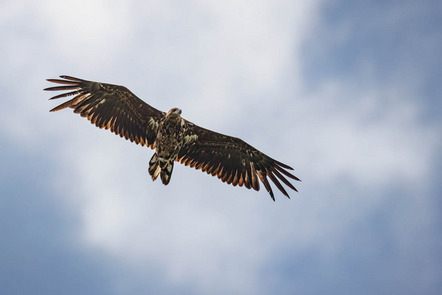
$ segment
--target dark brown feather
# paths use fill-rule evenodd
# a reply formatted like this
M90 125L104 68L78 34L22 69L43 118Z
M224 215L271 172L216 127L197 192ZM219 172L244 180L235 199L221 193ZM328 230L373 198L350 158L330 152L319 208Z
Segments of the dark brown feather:
M70 92L59 94L50 99L57 99L65 97L74 96L73 98L52 109L51 112L61 110L68 107L73 109L75 113L79 113L82 117L86 117L93 124L100 128L110 129L112 132L138 144L146 145L152 148L156 137L156 132L155 128L148 124L150 117L157 123L163 118L164 113L148 105L137 97L125 87L116 85L101 83L79 79L69 76L59 76L63 79L48 79L49 82L64 85L46 88L45 90L52 91L68 90Z
M278 162L278 165L275 165L275 168L288 177L295 180L300 181L300 179L292 174L281 167L280 166Z
M186 136L197 135L197 140L184 145L178 155L177 160L186 165L199 169L211 175L216 176L223 181L234 186L244 186L249 189L260 190L259 182L261 182L274 201L274 195L267 177L271 179L276 186L285 196L290 197L281 182L293 190L297 191L293 185L286 177L296 180L300 180L286 170L294 170L289 166L273 159L246 143L241 139L225 135L208 130L186 121L187 125Z
M271 171L267 171L266 175L270 178L277 187L285 196L289 197L288 193L287 192L281 184L274 175L273 175Z

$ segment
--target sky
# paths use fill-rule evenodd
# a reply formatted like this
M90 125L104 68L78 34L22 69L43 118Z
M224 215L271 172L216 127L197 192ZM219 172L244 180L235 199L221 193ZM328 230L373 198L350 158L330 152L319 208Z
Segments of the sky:
M442 4L438 1L281 1L207 1L1 0L0 11L0 294L435 294L442 290L442 183L442 101L440 96L442 81ZM290 192L291 200L275 190L275 203L266 192L230 186L204 173L176 164L169 186L151 180L146 169L153 152L96 127L70 110L48 113L56 105L42 89L52 85L44 79L67 75L125 86L150 105L165 111L173 107L181 108L186 119L211 130L239 137L268 155L295 168L298 192Z

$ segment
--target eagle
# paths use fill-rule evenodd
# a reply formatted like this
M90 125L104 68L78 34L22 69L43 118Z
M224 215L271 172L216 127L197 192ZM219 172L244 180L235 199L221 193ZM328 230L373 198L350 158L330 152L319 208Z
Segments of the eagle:
M294 170L289 166L270 157L238 138L218 133L201 127L181 117L182 110L175 107L166 112L160 111L144 102L124 86L95 82L64 75L57 79L47 79L47 81L61 85L43 89L49 91L68 91L50 98L50 100L74 96L73 98L50 110L50 112L58 111L68 107L100 128L108 129L119 136L136 143L154 149L155 152L149 162L148 171L154 181L159 175L163 184L167 185L170 181L175 161L218 177L222 182L259 191L260 181L275 202L275 197L269 182L268 177L284 195L290 198L281 182L291 189L298 191L287 178L299 181L301 180L287 170Z

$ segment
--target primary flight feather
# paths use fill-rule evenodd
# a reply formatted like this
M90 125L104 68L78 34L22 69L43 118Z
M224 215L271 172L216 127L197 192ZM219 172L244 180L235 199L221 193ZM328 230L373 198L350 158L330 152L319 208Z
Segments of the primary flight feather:
M287 170L294 170L289 166L273 159L238 138L225 135L200 127L182 118L180 108L172 108L167 113L158 110L145 103L126 88L121 86L84 80L68 76L59 76L63 79L47 79L47 81L63 85L43 89L51 91L69 91L50 98L55 99L73 96L73 98L52 109L51 112L61 110L68 107L87 119L100 128L109 129L116 134L138 144L148 146L156 151L150 160L148 171L154 181L159 175L163 184L167 185L171 178L174 162L177 161L187 166L193 167L214 176L229 184L243 186L249 189L259 190L261 182L274 200L274 196L268 177L285 196L290 197L281 182L293 190L297 191L287 178L299 181L299 179Z

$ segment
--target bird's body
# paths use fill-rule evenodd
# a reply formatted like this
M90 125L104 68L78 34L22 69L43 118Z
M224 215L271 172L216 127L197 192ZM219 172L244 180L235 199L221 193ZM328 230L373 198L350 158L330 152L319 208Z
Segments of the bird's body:
M292 189L297 190L284 176L300 181L297 177L288 172L292 168L269 157L238 138L225 135L197 126L181 117L181 109L173 108L166 113L158 110L145 103L126 88L121 86L84 80L68 76L60 76L64 80L56 79L48 79L48 81L64 85L44 89L53 91L60 90L73 90L50 98L52 99L74 96L72 99L56 107L50 111L56 111L69 107L82 116L87 118L98 127L107 129L133 142L153 148L155 152L150 161L148 171L154 181L159 175L164 185L169 183L173 169L174 162L178 161L187 166L194 167L214 176L229 184L242 186L259 190L260 180L274 201L273 192L267 178L268 176L284 195L289 196L279 180Z
M159 125L155 143L154 143L156 152L152 157L149 163L149 173L152 177L154 181L160 173L163 184L167 185L170 181L173 165L184 143L184 132L186 123L184 119L180 116L181 110L177 108L172 108L166 115Z

